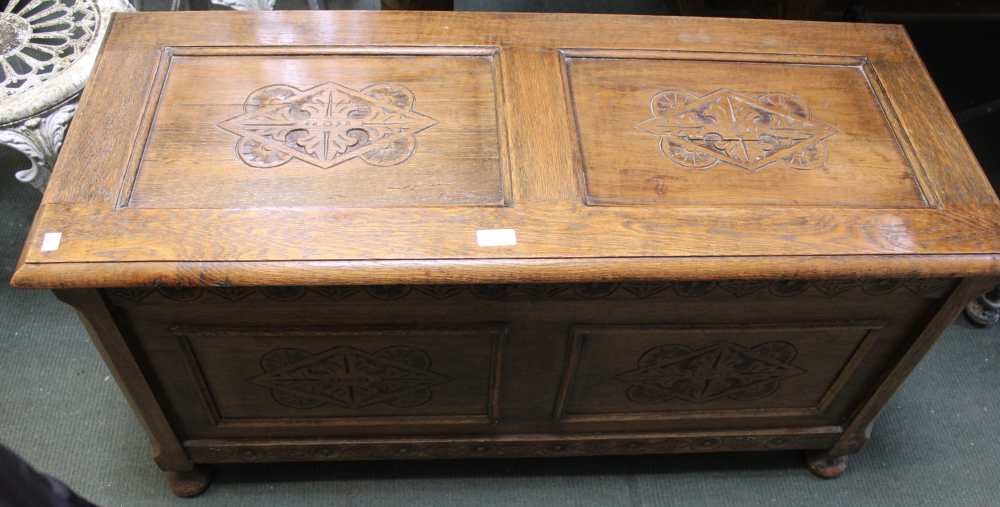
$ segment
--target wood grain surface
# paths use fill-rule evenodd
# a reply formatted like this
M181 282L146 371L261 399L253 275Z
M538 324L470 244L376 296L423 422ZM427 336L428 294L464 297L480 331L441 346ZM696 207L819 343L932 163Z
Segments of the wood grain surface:
M217 283L260 285L363 283L373 278L354 274L361 262L383 283L633 279L762 277L965 276L996 274L1000 239L999 204L903 30L897 26L632 16L330 11L318 13L142 13L116 16L13 280L14 285L76 287ZM513 229L516 245L480 247L475 234L485 229ZM59 249L41 251L44 236L60 233Z
M874 418L966 301L1000 276L1000 205L902 29L897 26L626 16L324 11L314 12L129 14L116 16L11 284L51 288L77 310L154 442L154 457L180 495L202 492L210 480L201 463L582 455L808 449L813 469L835 476L867 441Z
M923 169L906 158L882 110L889 105L878 102L862 63L855 61L840 65L802 59L783 61L775 55L759 55L767 62L728 60L722 55L675 54L605 55L591 50L566 59L583 163L581 176L587 184L587 203L610 205L816 206L854 208L921 208L931 206L917 180ZM684 136L717 136L719 141L685 141Z
M722 281L673 283L275 287L219 287L107 289L102 292L130 339L130 343L182 439L233 438L301 438L327 436L424 435L736 430L841 426L846 422L956 285L953 280L911 280Z
M171 59L169 75L159 96L142 158L127 177L131 185L123 189L120 207L190 209L247 209L257 207L409 207L477 205L504 205L506 172L502 167L493 55L448 54L445 48L438 54L414 54L403 49L386 48L384 54L307 54L299 56L240 51L239 55L186 50ZM351 92L384 85L413 95L412 110L420 120L411 153L399 153L406 159L391 165L372 165L359 156L294 157L275 157L280 166L248 169L248 153L234 155L240 133L253 133L252 126L276 115L245 116L246 102L273 85L281 92L307 91L333 82ZM218 76L226 76L226 86L200 87ZM294 128L308 127L307 122L290 118ZM316 100L327 100L324 91Z

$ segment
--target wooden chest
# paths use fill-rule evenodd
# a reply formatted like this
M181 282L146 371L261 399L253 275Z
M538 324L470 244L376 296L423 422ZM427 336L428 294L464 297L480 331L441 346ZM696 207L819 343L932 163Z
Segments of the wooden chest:
M968 299L1000 275L999 204L901 27L890 26L656 17L445 13L279 12L262 13L117 14L12 282L18 286L51 288L77 310L153 440L154 458L179 494L195 494L208 485L204 464L244 462L581 455L804 449L812 470L829 477L844 471L847 455L860 450L880 409Z

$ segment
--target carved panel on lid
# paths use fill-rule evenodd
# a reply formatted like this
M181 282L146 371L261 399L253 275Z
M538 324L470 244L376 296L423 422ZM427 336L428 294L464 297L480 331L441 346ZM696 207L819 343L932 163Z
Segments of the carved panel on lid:
M740 55L739 62L724 54L710 53L577 50L564 52L568 91L582 159L581 173L587 205L743 206L813 206L863 208L926 208L934 198L925 195L922 168L910 154L909 144L869 64L860 57L817 57L782 55Z
M275 48L256 48L236 54L223 48L174 48L166 53L145 114L149 129L141 134L119 198L119 207L141 208L356 207L503 206L508 202L505 131L498 74L500 54L493 48L385 48L367 51L345 48L322 48L284 52Z

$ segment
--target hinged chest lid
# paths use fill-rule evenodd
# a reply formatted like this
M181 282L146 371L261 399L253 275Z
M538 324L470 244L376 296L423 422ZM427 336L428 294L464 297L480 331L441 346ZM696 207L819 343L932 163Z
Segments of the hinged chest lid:
M997 199L900 26L629 16L504 14L328 12L218 13L117 14L62 151L13 283L25 286L116 286L158 284L448 283L774 277L987 275L998 272L1000 217Z

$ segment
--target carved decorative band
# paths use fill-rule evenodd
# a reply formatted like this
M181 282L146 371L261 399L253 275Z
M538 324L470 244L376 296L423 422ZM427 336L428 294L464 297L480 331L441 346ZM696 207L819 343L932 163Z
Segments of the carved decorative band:
M687 453L830 448L840 433L830 431L823 432L781 433L769 432L749 433L741 435L725 434L626 434L602 436L564 436L544 438L532 438L522 435L513 435L509 437L467 437L443 439L417 438L351 439L303 442L248 444L230 444L217 441L188 441L186 446L191 458L198 463L273 462L397 459L540 457Z
M763 293L779 297L789 297L810 294L832 297L857 289L868 295L883 295L902 289L926 297L943 297L956 281L949 279L879 279L874 280L812 280L692 282L550 284L466 285L392 285L293 287L220 287L204 288L148 287L107 289L107 293L115 298L135 302L143 301L154 293L165 299L178 302L192 302L208 297L234 302L257 296L278 302L296 301L311 293L333 301L356 297L368 297L380 300L396 300L411 296L426 297L438 300L444 300L466 295L488 300L523 299L598 299L614 297L642 299L673 294L678 297L689 298L702 297L714 293L737 298Z

